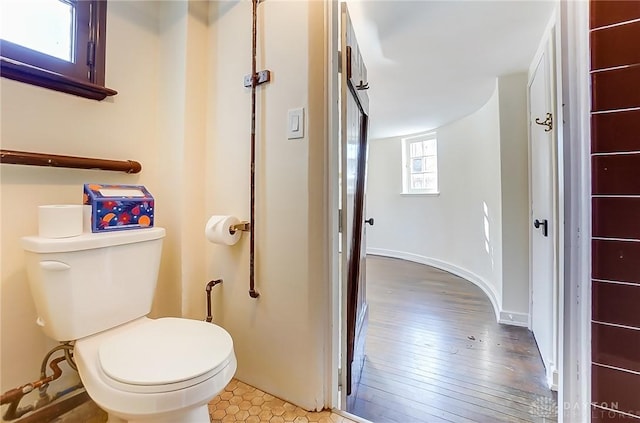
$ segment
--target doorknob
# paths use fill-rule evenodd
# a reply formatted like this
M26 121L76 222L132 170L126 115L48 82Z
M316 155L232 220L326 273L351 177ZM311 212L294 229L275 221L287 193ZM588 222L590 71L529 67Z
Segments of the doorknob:
M543 236L547 237L548 235L548 223L547 219L540 220L536 219L535 219L534 223L534 227L537 229L541 227L542 225L542 230Z
M366 220L365 219L365 223L367 223L372 226L374 225L374 218L370 218Z

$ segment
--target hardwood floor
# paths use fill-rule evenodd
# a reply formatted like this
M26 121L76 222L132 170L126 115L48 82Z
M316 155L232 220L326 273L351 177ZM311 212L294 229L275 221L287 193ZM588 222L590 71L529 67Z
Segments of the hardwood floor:
M532 335L527 329L497 324L492 306L484 293L471 282L431 267L405 261L373 256L367 256L367 294L369 305L369 323L365 349L366 357L360 384L357 389L352 407L347 411L376 423L393 422L409 423L414 422L556 422L555 396L544 384L544 368Z

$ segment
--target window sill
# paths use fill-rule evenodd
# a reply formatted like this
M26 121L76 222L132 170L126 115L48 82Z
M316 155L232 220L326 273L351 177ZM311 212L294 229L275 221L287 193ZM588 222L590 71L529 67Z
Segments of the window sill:
M399 194L401 195L399 196L406 197L438 197L440 194L440 192L419 193L413 193L403 192Z
M102 100L109 96L117 95L117 91L88 82L69 77L2 57L0 60L0 76L26 83L95 100Z

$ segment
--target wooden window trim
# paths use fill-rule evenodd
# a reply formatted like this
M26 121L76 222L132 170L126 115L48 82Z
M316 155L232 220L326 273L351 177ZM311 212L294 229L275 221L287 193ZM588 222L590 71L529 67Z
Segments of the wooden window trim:
M2 39L2 51L0 59L0 75L10 79L62 92L96 100L102 100L109 96L117 95L117 91L105 87L106 19L106 0L98 0L92 3L93 7L91 19L96 20L88 33L84 36L95 43L95 64L90 70L87 66L86 80L83 76L84 71L73 70L68 62L40 53ZM87 45L77 45L77 56L79 61L87 62ZM88 13L82 13L78 23L80 27L89 27L85 17L89 17ZM78 2L79 7L88 7L88 2Z

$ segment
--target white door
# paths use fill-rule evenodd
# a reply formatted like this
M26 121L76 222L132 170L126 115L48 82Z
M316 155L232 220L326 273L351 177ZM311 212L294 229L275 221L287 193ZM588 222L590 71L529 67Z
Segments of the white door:
M554 140L549 115L552 111L552 83L549 70L549 53L544 51L530 80L529 91L529 110L531 169L531 213L530 217L531 261L531 327L547 372L547 381L551 385L555 368L554 357L554 322L556 318L554 302L555 281L554 262L554 236L556 223L554 217L554 186L553 182L554 172Z

